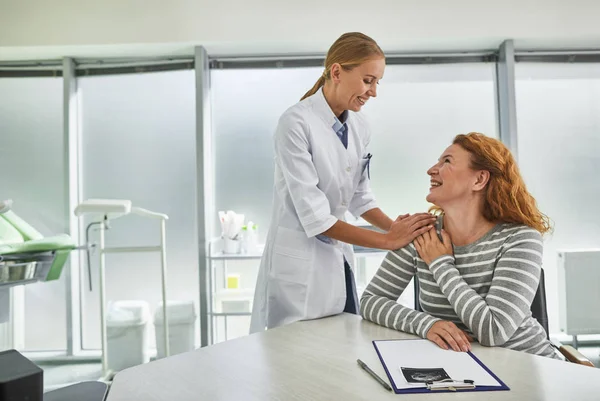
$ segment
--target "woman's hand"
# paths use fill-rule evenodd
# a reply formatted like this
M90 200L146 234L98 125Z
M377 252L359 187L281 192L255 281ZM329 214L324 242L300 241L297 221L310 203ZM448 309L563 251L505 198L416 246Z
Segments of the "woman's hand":
M391 225L389 231L385 235L386 242L385 249L392 250L399 249L407 245L420 235L426 233L433 228L436 217L428 213L420 213L412 215L406 214L398 217Z
M451 239L445 230L441 230L443 242L440 241L435 230L431 230L416 238L414 242L415 247L419 255L425 262L429 266L432 261L443 255L453 255L453 249Z
M475 340L466 333L466 332L458 328L453 322L447 321L436 321L431 327L427 333L427 339L435 343L440 347L446 350L450 348L458 352L466 352L471 350L470 342Z

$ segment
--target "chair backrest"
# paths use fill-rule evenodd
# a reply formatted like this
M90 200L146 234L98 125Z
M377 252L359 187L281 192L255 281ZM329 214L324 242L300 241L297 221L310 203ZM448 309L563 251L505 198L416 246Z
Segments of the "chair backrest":
M545 287L545 282L544 271L542 268L538 288L532 303L531 308L532 316L541 324L545 331L548 339L549 339L548 317L547 310ZM419 301L419 292L420 294L419 283L416 275L413 279L414 285L414 298L415 310L419 311L423 311Z
M531 306L531 311L534 318L541 324L544 329L546 333L547 338L549 339L549 334L548 319L546 299L545 286L544 270L542 268L541 271L539 285Z

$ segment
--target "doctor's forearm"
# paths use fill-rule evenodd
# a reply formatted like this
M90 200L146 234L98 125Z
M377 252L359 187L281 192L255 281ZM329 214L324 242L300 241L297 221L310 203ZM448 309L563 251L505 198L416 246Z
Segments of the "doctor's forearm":
M332 227L322 233L323 234L331 238L347 243L365 247L383 249L388 249L389 246L387 238L384 234L371 230L358 227L340 220L338 220Z
M361 217L372 225L385 231L389 231L390 227L393 222L393 220L389 217L379 208L373 208L362 214Z

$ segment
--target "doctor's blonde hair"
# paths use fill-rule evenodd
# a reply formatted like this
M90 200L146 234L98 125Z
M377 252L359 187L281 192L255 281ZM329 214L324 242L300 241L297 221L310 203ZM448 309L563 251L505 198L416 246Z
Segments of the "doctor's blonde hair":
M385 58L384 53L375 41L367 35L357 32L350 32L342 35L335 41L328 51L325 62L325 70L315 84L301 99L302 100L315 94L330 78L331 67L336 63L340 65L344 70L349 71L366 61L375 58Z

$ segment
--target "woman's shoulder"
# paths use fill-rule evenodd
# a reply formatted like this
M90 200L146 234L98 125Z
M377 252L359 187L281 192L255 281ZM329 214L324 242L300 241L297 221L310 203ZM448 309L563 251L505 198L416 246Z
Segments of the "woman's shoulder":
M403 262L403 267L407 267L411 264L414 268L417 255L417 251L412 242L403 247L395 250L389 250L386 256L386 259L391 260L395 260Z
M529 226L523 224L515 223L499 223L500 227L500 232L510 237L521 236L541 237L541 233L537 230Z
M543 246L543 235L537 230L524 224L512 223L500 223L500 228L497 232L499 237L504 239L503 243L505 248L509 248L513 246L530 247L536 247Z

